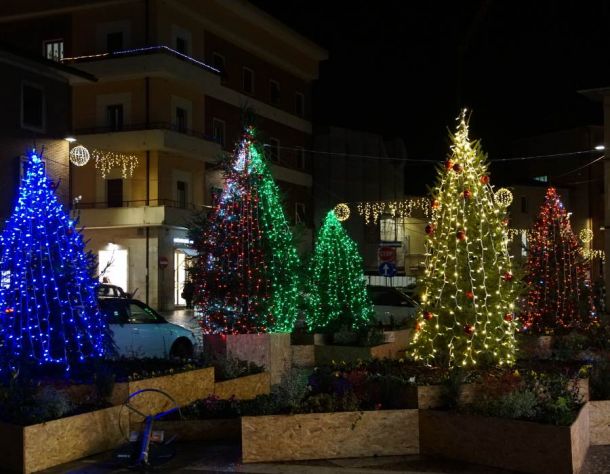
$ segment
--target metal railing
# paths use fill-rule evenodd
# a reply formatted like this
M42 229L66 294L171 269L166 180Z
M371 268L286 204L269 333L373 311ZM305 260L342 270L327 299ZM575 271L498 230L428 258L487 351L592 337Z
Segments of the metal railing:
M171 208L192 211L198 210L204 207L200 205L198 206L193 203L186 203L184 204L177 200L159 199L152 199L147 205L145 200L136 200L122 201L122 206L111 206L107 201L99 202L79 202L75 209L110 209L133 208L143 207L147 206L152 207L159 207L163 206Z
M165 130L172 131L194 137L220 144L219 138L213 136L197 130L185 128L169 122L148 122L150 123L128 124L124 124L120 127L104 126L100 126L80 128L75 130L75 134L88 134L111 133L115 133L132 131L155 130Z

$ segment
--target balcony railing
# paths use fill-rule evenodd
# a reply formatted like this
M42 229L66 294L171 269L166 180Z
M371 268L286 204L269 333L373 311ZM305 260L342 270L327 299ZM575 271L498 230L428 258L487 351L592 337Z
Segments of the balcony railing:
M150 123L130 124L125 124L119 128L108 126L101 126L81 128L75 130L75 134L90 134L111 133L115 133L132 131L155 130L163 130L172 131L194 137L221 144L219 138L213 136L194 129L188 129L169 122L148 122Z
M110 209L114 208L118 209L125 208L143 207L148 205L150 207L158 207L163 206L178 209L194 211L202 208L202 206L198 206L193 203L188 203L184 204L176 200L160 199L151 199L148 204L146 204L146 200L136 200L122 201L122 206L114 205L109 205L108 201L98 202L79 202L77 206L73 209Z

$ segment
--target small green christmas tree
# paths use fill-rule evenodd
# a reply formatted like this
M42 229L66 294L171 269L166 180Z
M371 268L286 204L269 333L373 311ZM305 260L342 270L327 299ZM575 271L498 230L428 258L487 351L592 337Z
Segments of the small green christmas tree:
M487 173L487 160L478 141L470 142L465 110L460 116L456 134L452 137L451 154L444 167L439 168L437 185L433 188L432 221L427 227L427 256L421 312L418 317L412 348L413 357L426 363L447 366L471 366L479 363L512 364L515 359L515 337L516 323L513 315L516 287L512 274L510 257L507 250L506 208L512 196L508 190L502 189L494 194Z
M372 304L366 289L366 282L364 277L362 259L354 242L348 235L332 210L327 215L323 225L318 234L309 270L308 291L309 295L308 302L307 325L311 331L320 331L326 329L338 329L341 325L346 325L353 329L360 329L366 327L371 321L374 315Z

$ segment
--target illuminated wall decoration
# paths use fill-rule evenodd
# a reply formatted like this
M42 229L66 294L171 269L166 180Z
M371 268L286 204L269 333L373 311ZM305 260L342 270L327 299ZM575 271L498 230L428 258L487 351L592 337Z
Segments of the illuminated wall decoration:
M95 161L95 167L100 172L101 176L105 179L112 169L117 168L121 169L123 180L132 177L134 169L138 166L138 157L134 155L117 152L101 151L102 150L92 149L91 154Z

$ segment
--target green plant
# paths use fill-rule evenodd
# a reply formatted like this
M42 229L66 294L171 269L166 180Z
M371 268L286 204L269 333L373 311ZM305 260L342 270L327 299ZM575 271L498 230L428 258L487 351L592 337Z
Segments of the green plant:
M441 384L442 389L441 392L442 403L443 407L450 409L454 408L458 406L461 391L464 380L464 374L462 370L458 368L455 368L447 372L447 373Z
M372 375L367 379L366 386L366 390L364 394L365 407L372 409L399 409L407 407L408 395L408 391L411 384L403 378L393 375Z
M97 397L101 400L108 400L112 395L115 384L116 376L107 365L103 365L99 364L95 369L93 376L93 380Z
M538 400L535 393L528 389L514 391L504 395L497 399L485 400L481 403L475 406L477 412L484 415L505 418L523 419L525 420L537 418Z
M607 362L600 362L592 367L590 374L590 382L591 398L594 400L610 400L610 364Z

